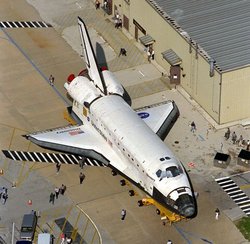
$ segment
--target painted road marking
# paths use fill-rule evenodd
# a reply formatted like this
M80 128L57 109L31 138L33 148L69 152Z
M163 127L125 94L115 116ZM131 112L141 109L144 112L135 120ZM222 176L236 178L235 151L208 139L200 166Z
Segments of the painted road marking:
M82 158L81 156L69 154L57 153L50 153L32 152L18 151L6 150L2 150L3 153L6 157L15 161L21 161L42 162L53 163L74 164L79 164L79 162ZM105 167L107 166L98 161L88 158L87 157L83 164L89 166L94 166Z
M224 178L214 179L229 196L241 209L247 216L250 216L250 199L240 188L230 177L222 177Z
M52 27L52 25L47 23L43 21L4 21L0 22L0 28L47 28Z

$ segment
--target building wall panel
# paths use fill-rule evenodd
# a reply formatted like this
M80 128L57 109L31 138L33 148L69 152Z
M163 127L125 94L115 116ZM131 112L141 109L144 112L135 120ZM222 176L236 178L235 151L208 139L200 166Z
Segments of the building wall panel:
M246 119L250 117L250 67L245 68L225 73L222 76L222 83L221 106L221 118L220 120L221 124L231 122L233 121Z

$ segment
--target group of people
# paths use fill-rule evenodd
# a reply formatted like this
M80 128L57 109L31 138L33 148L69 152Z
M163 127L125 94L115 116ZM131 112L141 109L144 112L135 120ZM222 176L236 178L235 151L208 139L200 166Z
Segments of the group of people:
M49 203L50 201L53 205L54 203L56 198L57 200L59 196L59 194L64 195L64 194L66 190L66 187L63 183L60 188L56 187L55 188L54 192L51 192L49 199Z
M99 0L96 0L95 3L95 7L96 9L100 9L100 5L101 5ZM104 0L103 4L103 8L106 9L108 8L108 0Z
M83 157L79 160L79 166L82 170L85 164L86 159L87 158ZM85 174L84 176L83 172L80 172L79 176L80 184L82 184L84 179L85 179ZM56 174L60 174L59 173L61 167L61 163L59 162L58 162L56 164ZM57 196L56 198L58 197L58 193L57 195L55 190L55 196ZM63 184L62 186L64 186ZM52 195L51 196L52 198Z
M118 12L116 12L115 15L115 22L114 20L115 24L115 28L119 29L120 28L122 27L122 20Z
M147 48L147 53L148 61L151 62L151 60L154 60L155 53L152 46L153 45L149 45Z
M237 144L239 146L243 146L243 147L245 146L247 151L250 151L250 140L245 140L241 134L239 137L238 137L235 131L231 134L230 128L227 128L227 131L226 131L224 136L226 140L229 140L231 136L231 141L232 139L233 144Z
M67 235L62 233L61 236L61 243L59 244L69 244L73 242L72 238L68 236Z
M120 29L118 28L122 28L122 19L120 18L115 18L115 28Z

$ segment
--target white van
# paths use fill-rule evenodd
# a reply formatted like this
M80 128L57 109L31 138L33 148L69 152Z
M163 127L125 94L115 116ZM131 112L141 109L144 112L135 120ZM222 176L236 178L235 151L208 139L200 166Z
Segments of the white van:
M51 234L47 233L41 233L39 234L38 235L38 240L37 244L51 244L53 243L53 239Z

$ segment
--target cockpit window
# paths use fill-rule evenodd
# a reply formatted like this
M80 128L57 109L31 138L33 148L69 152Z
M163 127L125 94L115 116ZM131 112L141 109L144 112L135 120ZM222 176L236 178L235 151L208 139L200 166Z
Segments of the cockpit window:
M162 172L160 169L156 172L157 177L160 177Z
M183 173L183 171L181 167L180 166L176 167L177 166L173 166L169 167L164 170L159 169L156 173L157 177L160 178L160 181L164 178L166 177L169 178L175 177Z

